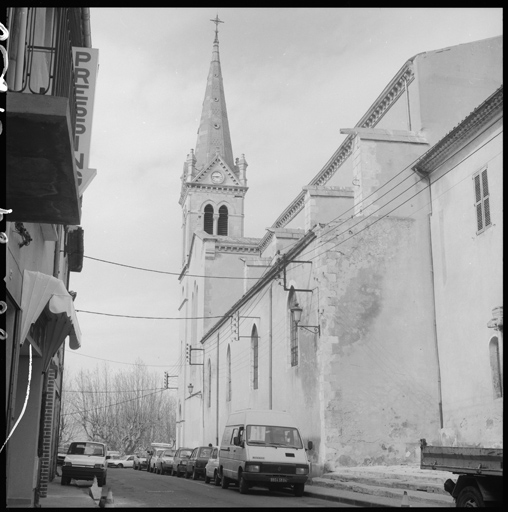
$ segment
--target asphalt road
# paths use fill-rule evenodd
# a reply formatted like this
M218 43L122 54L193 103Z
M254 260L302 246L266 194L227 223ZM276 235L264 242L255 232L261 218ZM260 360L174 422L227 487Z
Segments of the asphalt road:
M154 507L198 507L202 508L247 507L291 508L318 507L351 507L347 505L308 497L295 497L292 493L274 492L259 488L250 489L249 494L241 495L235 485L226 490L211 484L205 484L203 479L195 480L166 475L159 475L131 469L108 468L107 485L111 488L115 508Z

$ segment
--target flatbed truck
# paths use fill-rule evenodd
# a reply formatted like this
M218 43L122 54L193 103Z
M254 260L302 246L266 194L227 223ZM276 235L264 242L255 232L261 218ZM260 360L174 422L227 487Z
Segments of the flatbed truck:
M427 445L425 438L420 440L421 456L420 468L451 472L458 475L457 482L449 478L444 484L444 488L454 499L457 507L471 507L500 506L503 502L503 448L461 447L433 446Z

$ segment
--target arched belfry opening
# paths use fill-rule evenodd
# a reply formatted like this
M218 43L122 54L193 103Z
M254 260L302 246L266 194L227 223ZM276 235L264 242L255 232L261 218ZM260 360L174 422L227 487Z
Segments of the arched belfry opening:
M217 235L226 236L228 235L228 208L224 205L219 208L218 231Z
M213 235L213 222L214 210L212 205L209 204L205 206L204 213L204 223L203 227L204 231L211 235Z

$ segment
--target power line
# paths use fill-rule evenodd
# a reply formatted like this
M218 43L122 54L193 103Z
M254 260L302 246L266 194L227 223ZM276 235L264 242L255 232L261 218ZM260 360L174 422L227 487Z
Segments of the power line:
M163 320L188 320L201 319L220 318L224 318L224 315L216 316L194 317L153 317L143 316L125 315L105 313L85 310L81 310L75 309L76 312L108 316L116 317L133 318L140 319Z
M173 272L150 269L128 265L119 263L97 258L92 257L84 255L83 257L89 259L118 266L130 268L138 270L163 274L170 275L180 276L182 272ZM255 277L245 277L223 276L210 276L190 274L184 274L188 277L200 277L214 279L259 279Z
M163 368L181 368L182 366L181 364L171 365L151 365L143 363L142 364L138 363L129 363L125 362L106 359L87 355L74 351L66 351L66 354L70 354L94 359L104 361L120 364L124 364L134 366L160 367ZM181 355L180 358L181 360Z

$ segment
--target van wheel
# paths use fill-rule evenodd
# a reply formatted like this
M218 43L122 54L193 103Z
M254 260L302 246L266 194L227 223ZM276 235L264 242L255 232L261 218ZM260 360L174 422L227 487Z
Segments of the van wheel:
M230 481L230 479L224 475L222 475L221 480L221 485L222 489L227 489L229 485Z
M215 470L214 475L214 485L216 486L220 486L221 484L221 480L219 474L217 470Z
M304 489L305 485L302 483L297 483L299 484L294 484L293 488L294 492L294 495L297 497L302 497L304 493Z
M249 487L248 483L245 479L245 478L242 471L239 477L239 490L240 494L247 494L249 489Z

